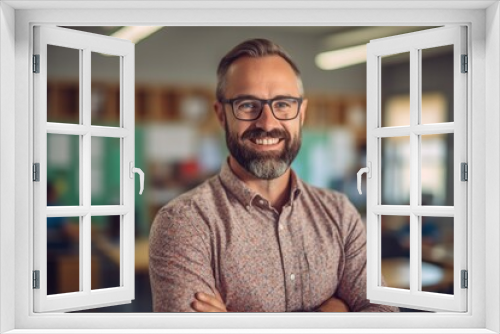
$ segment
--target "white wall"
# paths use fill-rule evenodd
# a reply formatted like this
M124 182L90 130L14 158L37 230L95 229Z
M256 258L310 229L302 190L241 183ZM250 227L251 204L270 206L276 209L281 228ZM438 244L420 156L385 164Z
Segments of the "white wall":
M0 333L14 328L14 307L11 303L14 299L14 258L7 253L14 248L12 235L14 235L15 210L14 199L15 186L14 181L15 154L13 142L15 136L14 97L15 93L14 84L7 78L14 78L15 36L14 32L15 24L14 9L0 1L0 43L2 47L0 51L0 164L0 221L5 223L0 224L0 259L4 259L0 263L0 289L2 293L0 297Z
M500 73L500 65L498 61L500 54L500 26L499 22L500 10L499 4L497 3L488 8L486 22L486 36L489 36L486 41L486 71L495 74L487 77L486 87L491 89L486 89L486 143L485 147L486 151L485 160L487 181L492 187L493 191L488 191L486 195L485 211L487 219L494 223L486 224L486 242L496 262L494 266L486 266L486 276L492 278L486 286L486 327L496 332L500 332L500 310L498 306L498 301L500 297L500 285L498 284L500 277L500 248L498 243L500 215L500 171L499 167L500 161L500 137L499 133L500 119L499 113L500 105L500 98L497 90L489 88L492 87L499 87Z

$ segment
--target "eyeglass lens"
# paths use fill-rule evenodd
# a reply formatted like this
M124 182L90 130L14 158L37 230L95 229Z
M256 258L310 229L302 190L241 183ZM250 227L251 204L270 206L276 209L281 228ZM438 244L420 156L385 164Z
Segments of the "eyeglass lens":
M233 103L233 110L237 118L241 119L250 120L257 119L260 115L265 103L264 101L253 99L243 99L239 100L235 100ZM283 120L287 120L295 118L297 116L299 108L299 101L295 99L290 99L285 98L281 99L277 99L270 101L271 108L273 113L276 118Z

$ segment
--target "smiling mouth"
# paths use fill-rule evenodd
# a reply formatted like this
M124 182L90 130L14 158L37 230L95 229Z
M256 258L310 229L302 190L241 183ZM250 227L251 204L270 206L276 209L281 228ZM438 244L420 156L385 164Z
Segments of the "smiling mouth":
M269 145L274 145L279 143L282 139L278 138L255 138L250 140L255 144L264 146Z

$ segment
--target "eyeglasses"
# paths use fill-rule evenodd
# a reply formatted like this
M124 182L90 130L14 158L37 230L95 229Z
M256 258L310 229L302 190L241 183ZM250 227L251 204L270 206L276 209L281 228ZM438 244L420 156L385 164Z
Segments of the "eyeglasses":
M269 105L274 117L279 120L290 120L295 119L298 115L303 99L294 97L279 97L267 100L264 99L250 98L223 99L219 102L226 104L230 104L234 115L238 120L251 121L258 119L263 111L264 105Z

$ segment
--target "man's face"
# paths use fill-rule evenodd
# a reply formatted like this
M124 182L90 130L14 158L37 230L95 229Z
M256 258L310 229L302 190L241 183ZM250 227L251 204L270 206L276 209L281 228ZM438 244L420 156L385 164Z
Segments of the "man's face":
M301 106L299 114L294 120L276 120L268 104L264 106L261 114L258 119L251 121L243 121L235 118L230 105L216 103L216 110L219 120L226 130L226 143L233 158L247 171L258 178L267 180L277 178L285 173L298 153L301 145L301 130L308 101L304 100ZM237 98L241 96L249 96L261 99L271 99L278 96L301 97L297 77L289 64L279 56L267 56L269 57L255 58L245 57L239 59L232 64L227 73L225 99Z

